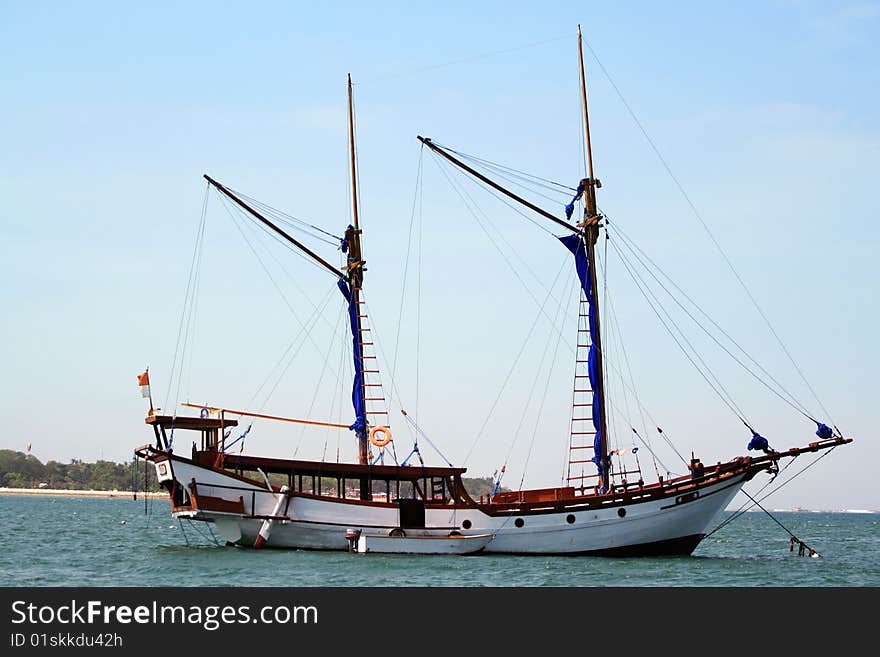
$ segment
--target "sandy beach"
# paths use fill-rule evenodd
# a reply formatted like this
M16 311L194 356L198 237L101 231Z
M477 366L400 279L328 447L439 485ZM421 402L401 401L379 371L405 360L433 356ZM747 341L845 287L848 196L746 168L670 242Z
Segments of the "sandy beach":
M29 489L0 487L0 495L17 495L44 496L55 497L59 496L66 497L89 497L112 498L123 498L132 499L133 495L132 491L126 491L114 490L110 491L102 490L46 489ZM145 496L153 498L163 498L168 496L168 492L151 492L145 493L138 490L137 498L142 500Z

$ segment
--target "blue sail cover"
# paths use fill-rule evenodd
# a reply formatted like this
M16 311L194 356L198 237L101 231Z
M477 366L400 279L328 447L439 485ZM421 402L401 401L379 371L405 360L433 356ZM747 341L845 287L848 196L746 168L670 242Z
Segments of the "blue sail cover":
M817 427L816 435L823 439L828 439L833 437L833 432L830 427L823 423L817 422L818 429Z
M592 421L596 432L594 438L594 455L592 460L596 465L603 482L607 482L607 467L602 430L602 410L599 396L596 392L598 383L598 360L599 356L595 344L595 337L598 333L595 308L596 301L593 297L591 289L589 264L584 243L579 235L573 234L559 238L565 247L574 254L577 274L588 305L589 327L591 342L588 357L588 374L592 390L594 391L592 403Z
M360 333L358 329L358 312L357 305L353 302L353 298L347 282L340 278L337 285L348 303L351 330L353 341L354 369L355 373L352 391L352 401L355 413L355 422L349 428L355 431L359 438L365 437L367 424L366 415L366 407L364 395L362 363L360 357Z
M581 180L576 189L576 193L570 203L565 206L566 219L570 220L573 213L575 204L581 197L585 189L586 179Z

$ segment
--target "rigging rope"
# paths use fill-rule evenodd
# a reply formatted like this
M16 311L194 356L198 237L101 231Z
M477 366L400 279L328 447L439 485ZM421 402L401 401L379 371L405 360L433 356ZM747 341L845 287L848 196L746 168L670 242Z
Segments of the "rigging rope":
M680 182L666 161L616 84L589 43L584 41L606 78L609 82L666 171L677 187L692 211L740 285L808 389L811 393L821 409L832 423L840 437L841 433L830 414L822 403L814 389L772 325L770 321L714 235Z
M515 430L507 453L504 460L505 466L509 461L518 439L521 430L525 422L533 396L539 382L541 371L546 362L550 362L552 371L553 360L547 361L547 355L553 336L550 335L545 343L543 352L538 360L538 370L532 378L532 384L526 399L522 406L522 410L519 421ZM554 326L559 323L559 317L563 314L563 310L565 306L565 300L563 296L563 300L559 304L553 322ZM557 337L557 349L561 336L561 331ZM572 280L572 284L576 284L576 280Z
M343 316L347 314L344 306L340 305L340 310L334 330L331 338L328 342L328 346L319 378L314 390L313 396L305 416L311 418L325 374L330 368L328 366L331 352L342 321ZM306 425L301 425L298 438L293 454L293 458L297 455L305 433ZM334 385L334 392L336 388Z
M437 141L433 141L434 144L439 146L445 150L470 161L501 172L507 172L514 174L523 179L532 180L537 182L546 183L543 187L565 194L566 199L573 192L577 191L575 187L545 178L496 162L474 155L465 153L452 148Z
M776 492L788 484L814 465L827 456L836 449L836 446L826 451L788 479L759 499L763 501ZM740 509L731 516L726 519L721 524L706 535L706 537L710 536L722 528L748 511L751 507L744 510ZM766 485L772 484L772 480ZM761 490L767 487L765 485Z
M500 50L487 52L443 63L430 65L413 69L406 71L390 73L367 81L358 83L358 86L369 85L390 79L419 74L432 70L453 66L495 56L537 47L550 43L571 39L570 35L566 35L547 39Z
M622 337L618 326L614 314L610 312L610 299L606 294L606 298L607 302L606 307L606 325L611 329L606 334L608 338L609 350L609 358L613 350L615 354L619 351L625 353ZM629 434L630 436L631 447L634 448L633 454L636 464L636 468L641 476L641 470L637 447L635 443L635 437L638 431L635 431L634 424L630 410L628 395L626 393L626 388L621 380L619 383L624 402L625 416L626 423L630 430ZM657 470L655 458L654 462L655 470ZM627 366L629 360L625 358ZM659 480L659 471L656 472ZM617 356L613 357L616 361Z
M436 155L432 154L438 167L459 197L465 207L486 235L492 245L499 253L504 261L525 290L540 307L541 303L535 294L520 275L518 270L512 265L508 256L495 240L492 234L486 227L483 220L478 216L476 211L479 207L465 190L459 188L449 175ZM492 227L496 234L504 243L512 253L546 292L547 290L525 259L521 257L514 247L505 239L503 231L499 231L484 212L480 211L485 221ZM554 235L549 231L544 229L547 233ZM548 321L552 321L548 315Z
M414 193L407 240L407 247L402 278L401 295L398 312L397 329L395 340L394 355L390 375L390 380L394 380L396 376L402 322L411 251L413 228L415 222L416 208L417 201L422 193L422 176L424 144L420 147L416 181L416 187ZM393 396L389 394L389 406L392 402ZM419 267L419 276L421 276L421 271Z
M604 257L600 260L597 254L596 263L602 276L603 286L602 298L599 300L602 305L602 314L606 319L607 324L609 296L607 290L607 271L609 264L607 258L608 238L606 230L606 238L604 242ZM609 435L606 440L606 450L610 454L617 454L618 470L623 471L622 462L618 440L618 435L616 424L616 415L607 413L606 407L606 414L610 423L606 421L606 425L610 424ZM611 358L611 349L601 349L599 354L601 358L604 372L608 372L608 363ZM610 405L613 395L613 386L609 384L603 387L606 403ZM608 450L609 443L614 445L614 450ZM610 377L605 376L606 380Z
M343 238L327 231L306 221L282 211L247 195L237 190L227 187L231 191L237 196L245 200L251 205L278 219L282 223L293 228L331 245L337 247ZM318 235L311 234L306 228L310 228L330 239L326 239Z
M476 211L478 207L471 196L459 188L454 181L447 173L443 165L446 161L439 161L435 155L434 160L441 172L458 195L466 209L472 216L480 227L489 238L492 243L502 256L505 262L510 268L528 293L539 307L539 315L543 313L545 317L552 325L553 321L549 316L544 309L546 300L542 303L538 299L522 278L501 249L495 242L488 230L481 220ZM523 268L527 270L538 283L545 293L552 296L552 288L555 287L555 280L550 290L543 284L528 264L509 243L505 241L513 253L523 264ZM463 462L467 462L485 428L485 424L488 420L497 404L501 393L495 401L489 414L475 439L474 443ZM669 439L660 431L661 435L666 443L673 449L686 466L687 463L676 449ZM640 435L639 440L650 450L655 459L657 458L655 453ZM640 410L643 411L650 417L650 415L644 407L642 403L637 399ZM532 223L536 223L520 211L516 209L517 213L526 218ZM544 231L552 235L553 233L540 224L534 224L540 226ZM510 371L503 385L506 385L513 370ZM494 229L494 225L486 216L486 220ZM503 232L498 231L498 235L503 239ZM612 363L609 363L611 369L617 370ZM481 189L485 189L491 193L491 191L482 186ZM481 213L484 217L486 213ZM624 380L623 385L627 385ZM657 423L651 418L653 422Z
M623 237L622 231L615 226L618 235L622 237L622 242L640 265L647 271L660 287L681 309L713 342L733 359L744 370L776 396L806 418L818 424L819 422L812 417L796 399L752 357L726 332L656 265L653 261L648 261L704 316L750 360L766 374L788 397L784 396L750 368L723 344L701 323L661 281L639 256L640 252L644 257L644 252L637 248L629 238Z
M462 462L463 464L467 463L483 433L518 363L524 352L526 346L544 311L544 306L550 297L549 292L530 327L525 339L511 365L495 399L475 438L470 448ZM568 263L563 262L551 286L551 291L555 286L557 281Z
M420 436L426 440L429 444L443 459L449 467L455 467L431 440L427 435L410 416L406 411L401 410L402 415L407 422L415 431ZM416 444L413 451L419 455L419 459L421 460L421 455ZM412 454L404 461L404 465L412 455ZM422 464L424 466L423 461Z
M635 272L626 258L614 242L611 247L614 248L625 268L657 317L685 356L711 388L722 401L746 427L755 433L739 407L705 362L699 355L696 350L656 297L647 286L643 287L643 279ZM702 365L706 372L699 366L663 318L651 298L658 304L671 323Z
M330 323L323 315L323 311L332 295L335 286L328 291L321 306L313 305L315 311L306 323L302 321L276 279L272 274L250 240L239 225L230 209L232 206L224 200L224 207L240 234L268 277L290 312L300 327L301 333L305 331L305 336L320 352L321 348L311 335L314 326L319 318ZM308 328L308 322L313 320L312 328ZM238 216L248 216L239 210ZM268 397L264 405L268 402Z
M557 356L561 339L562 333L558 332L557 339L553 354L549 362L547 377L545 382L544 389L531 437L527 454L523 465L523 469L519 489L521 491L523 487L525 477L535 441L536 436L547 397L554 367L557 361ZM564 305L560 304L558 315L564 315L563 311ZM575 279L572 280L573 285L577 285L578 281ZM548 339L552 339L552 334ZM536 375L536 382L538 377Z
M321 303L301 327L299 332L294 337L279 359L271 369L246 405L250 408L261 392L274 376L275 382L258 408L261 412L267 405L280 382L302 349L314 329L319 317L323 317L323 313L330 301L335 295L335 291L332 287L327 292ZM287 364L276 373L286 359ZM288 357L295 346L296 350ZM336 378L340 376L335 373Z
M479 209L479 207L467 192L456 187L452 180L448 175L444 167L448 167L458 176L488 193L529 222L544 232L556 238L556 235L543 224L537 221L519 207L489 187L479 184L457 167L454 167L444 159L440 159L437 154L431 151L431 155L438 167L462 199L467 208L468 204L462 197L466 196L473 208ZM479 210L483 217L503 239L503 235L484 212ZM532 275L536 276L526 261L522 260L523 265ZM469 209L473 216L474 211Z
M616 310L609 294L608 299L608 322L613 329L617 336L617 343L623 355L623 359L629 376L630 383L629 388L633 394L635 403L639 411L639 415L646 438L650 442L644 413L635 384L635 379L633 375L631 365ZM666 469L656 456L652 448L648 446L634 427L634 423L630 421L631 432L648 448L658 479L660 475L657 467L658 461ZM626 382L623 377L623 372L619 371L619 378L625 403L627 418L631 417L628 403L627 388ZM637 465L640 471L639 457L636 457ZM679 457L686 464L683 458L679 453Z
M181 349L181 338L183 334L183 341L180 368L181 372L178 378L177 393L179 397L180 380L182 376L183 362L183 354L185 354L188 336L189 322L184 320L191 316L190 309L191 297L196 294L194 280L197 279L197 274L201 258L201 253L205 231L207 208L210 184L207 184L204 195L201 214L196 237L181 317L173 360L170 372L169 384L163 406L167 408L177 364L178 353ZM177 406L175 400L175 416ZM185 322L187 329L184 333ZM173 440L173 426L171 436Z

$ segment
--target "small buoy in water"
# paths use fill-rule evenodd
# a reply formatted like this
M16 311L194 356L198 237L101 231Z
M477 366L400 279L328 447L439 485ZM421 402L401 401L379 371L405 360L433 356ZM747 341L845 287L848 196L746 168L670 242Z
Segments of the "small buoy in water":
M176 528L175 527L174 525L171 525L167 528L172 529Z
M127 521L126 520L122 520L120 524L125 525Z

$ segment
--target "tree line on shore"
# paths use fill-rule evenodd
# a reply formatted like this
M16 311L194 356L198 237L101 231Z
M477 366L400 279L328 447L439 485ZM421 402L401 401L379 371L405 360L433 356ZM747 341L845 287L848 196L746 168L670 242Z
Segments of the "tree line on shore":
M0 449L0 487L17 488L39 488L73 490L84 490L157 491L159 488L153 467L144 468L143 462L116 463L104 460L89 463L73 458L69 464L51 460L43 463L33 455L17 451ZM491 477L464 477L463 482L470 495L478 499L482 495L488 495L493 485Z
M116 463L105 460L89 463L73 458L69 464L51 460L44 464L33 455L11 450L0 450L0 486L12 488L40 488L74 490L148 490L152 491L159 490L154 469L150 467L146 469L146 488L145 484L145 471L142 464L138 466L134 461L127 463Z

